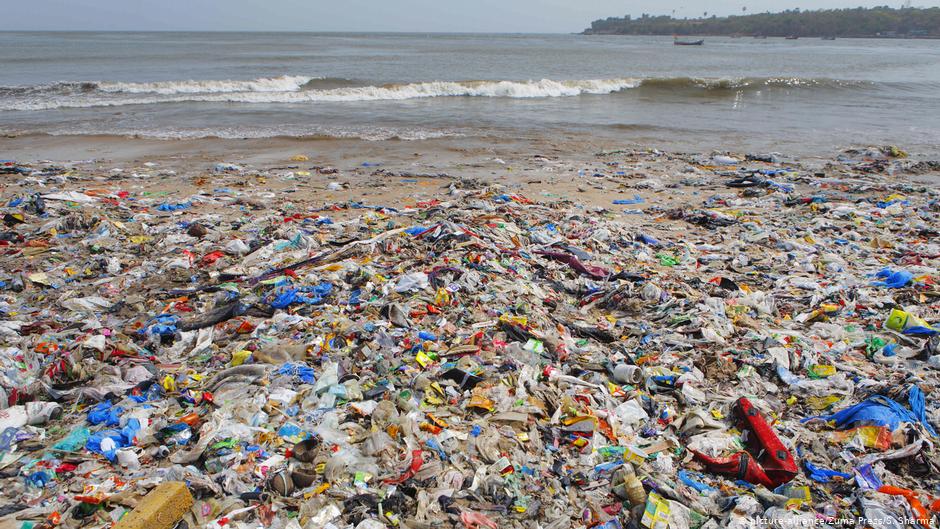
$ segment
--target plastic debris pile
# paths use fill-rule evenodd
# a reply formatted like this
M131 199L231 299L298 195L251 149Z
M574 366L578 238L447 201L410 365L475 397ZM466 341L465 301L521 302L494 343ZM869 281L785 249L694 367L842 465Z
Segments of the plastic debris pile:
M185 197L153 196L89 187L50 191L61 169L8 164L5 172L33 180L32 191L3 196L0 346L0 514L24 527L107 527L114 522L152 524L147 512L168 508L190 528L527 528L558 529L808 527L862 520L876 527L929 526L940 510L938 443L940 351L938 193L883 176L893 162L876 152L811 172L773 156L688 158L686 171L664 187L693 193L686 208L661 208L649 182L630 179L629 192L605 206L580 207L570 200L541 201L504 186L445 182L439 199L405 207L305 203L281 204L222 187ZM219 179L252 171L236 164L218 164ZM636 153L606 153L609 169ZM617 205L641 208L624 222ZM360 215L342 220L329 215L351 208Z

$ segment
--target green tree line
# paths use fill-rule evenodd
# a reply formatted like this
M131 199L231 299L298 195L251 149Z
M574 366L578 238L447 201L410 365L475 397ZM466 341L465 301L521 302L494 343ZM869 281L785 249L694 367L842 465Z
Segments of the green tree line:
M594 21L584 34L663 35L722 35L824 37L940 37L940 8L904 8L896 9L885 6L868 9L864 8L802 11L798 9L775 13L767 13L722 17L715 16L691 19L679 19L668 16L653 16L646 14L634 19L629 15L622 18L615 17Z

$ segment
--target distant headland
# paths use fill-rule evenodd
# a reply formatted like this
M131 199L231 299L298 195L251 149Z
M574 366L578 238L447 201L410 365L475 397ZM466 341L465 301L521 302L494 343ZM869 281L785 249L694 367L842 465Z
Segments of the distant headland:
M702 18L674 18L668 15L654 16L647 14L634 18L629 15L621 18L613 17L594 21L582 34L713 36L730 36L836 38L940 38L940 7L926 8L903 8L878 7L864 8L802 11L798 9L775 13L758 13L724 17L710 16L706 12Z

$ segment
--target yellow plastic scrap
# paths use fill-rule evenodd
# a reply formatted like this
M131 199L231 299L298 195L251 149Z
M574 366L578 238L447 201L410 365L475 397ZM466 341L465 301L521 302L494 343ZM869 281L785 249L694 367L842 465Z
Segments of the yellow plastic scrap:
M834 431L830 433L829 439L831 443L843 445L847 443L852 442L856 439L867 448L872 448L884 451L891 447L892 441L892 434L885 426L863 426L857 428L841 431Z
M423 368L427 368L434 361L422 350L417 353L415 357L415 361Z
M801 487L787 487L784 493L784 495L790 498L786 503L786 508L798 508L804 505L812 505L812 498L809 486L803 486Z
M483 395L478 393L474 393L471 397L467 405L468 408L474 408L483 410L491 412L495 410L495 405L493 401Z
M500 318L500 322L510 323L522 326L527 326L528 322L526 317L522 316L510 316L504 313Z
M809 371L812 378L827 378L836 374L836 368L832 365L828 365L818 364L810 367Z
M445 305L450 303L451 299L450 293L444 288L439 288L435 296L434 305L439 306Z
M250 357L252 353L247 350L240 350L232 353L230 364L233 367L241 365Z
M829 408L843 399L840 396L833 395L823 397L811 396L806 398L806 404L811 408L818 411L821 411Z
M648 529L667 529L669 524L670 512L670 506L666 499L655 492L650 492L647 501L641 520L642 525Z

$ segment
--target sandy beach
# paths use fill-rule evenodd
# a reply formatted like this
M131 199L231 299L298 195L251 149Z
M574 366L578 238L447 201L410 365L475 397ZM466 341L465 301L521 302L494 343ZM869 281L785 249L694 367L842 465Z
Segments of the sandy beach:
M716 167L708 159L715 152L669 153L631 142L619 143L597 138L561 141L552 138L509 140L502 138L446 138L410 141L371 141L330 138L290 138L165 140L111 136L67 136L27 135L0 138L2 158L31 163L44 162L74 168L75 183L101 181L119 187L131 185L140 190L170 192L179 198L200 190L192 182L201 181L203 187L231 182L231 177L211 171L217 162L242 165L248 172L273 176L261 183L243 182L257 191L289 192L311 203L353 200L396 207L444 195L450 183L469 180L501 185L510 190L552 200L568 200L591 206L609 208L619 195L639 194L662 207L688 204L694 197L675 189L675 183L687 177L708 177ZM830 166L841 153L833 152L831 158L777 155L781 163L750 162L752 170L785 167L835 178L845 173ZM902 174L883 175L889 182L936 184L938 172L927 161ZM8 191L17 192L20 182L5 181ZM747 152L718 153L745 159ZM342 183L342 190L328 189L330 182ZM717 190L722 186L705 184L705 189Z

